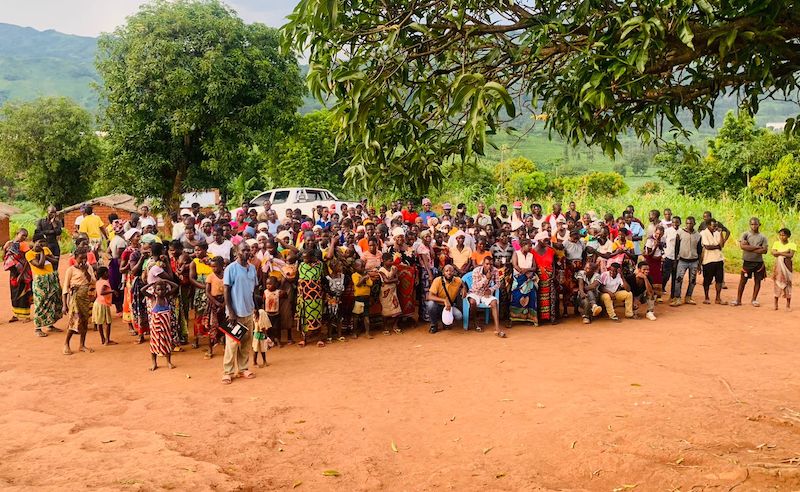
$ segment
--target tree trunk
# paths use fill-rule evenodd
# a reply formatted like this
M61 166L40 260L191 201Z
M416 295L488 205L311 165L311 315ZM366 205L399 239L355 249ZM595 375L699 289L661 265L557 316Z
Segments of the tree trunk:
M187 132L183 139L183 151L176 170L172 188L167 196L163 197L163 202L165 209L165 213L164 222L167 235L171 235L172 227L171 212L180 213L180 204L182 200L182 186L187 174L191 148L191 141L190 136Z

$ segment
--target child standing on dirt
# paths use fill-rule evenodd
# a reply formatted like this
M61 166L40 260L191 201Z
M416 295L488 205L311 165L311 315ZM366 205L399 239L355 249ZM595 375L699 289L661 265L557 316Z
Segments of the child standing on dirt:
M219 327L222 323L226 323L225 315L224 294L224 281L223 281L225 262L221 256L216 256L211 260L213 271L206 279L206 292L208 300L207 318L208 348L205 358L210 360L213 356L213 347L217 344L219 336Z
M383 266L379 269L379 273L381 282L380 299L384 330L383 331L384 335L389 335L393 329L396 334L400 334L401 330L397 326L399 317L402 312L397 294L397 285L398 281L397 272L397 268L394 264L394 259L392 253L383 253L382 258Z
M366 336L370 339L373 338L370 334L370 329L369 314L371 289L373 282L371 278L365 271L364 261L357 259L353 265L354 272L352 275L352 280L354 287L354 295L355 299L353 311L353 338L357 338L358 328L359 321L363 321Z
M266 367L267 365L266 353L274 344L268 334L271 327L272 326L268 315L264 309L258 311L258 317L255 323L255 329L253 335L252 347L253 349L253 364L260 368ZM258 356L260 352L262 359L262 364L258 365Z
M273 276L269 276L266 281L266 285L264 293L265 314L267 315L271 326L267 333L277 346L280 347L281 326L280 323L280 310L281 298L286 296L285 292L279 288L280 284L279 280Z
M171 361L171 355L173 348L173 341L171 328L172 324L173 311L169 300L174 298L178 290L178 285L168 280L161 279L144 287L143 294L153 301L152 307L149 311L150 339L150 348L152 363L151 371L158 370L157 359L159 355L165 357L167 361L167 365L171 370L175 367Z
M340 310L341 297L345 289L345 277L342 271L341 263L337 259L332 259L329 263L330 274L326 275L327 296L325 306L325 312L327 319L331 326L336 328L336 336L339 341L344 341L344 337L342 337L342 314ZM332 330L329 330L328 342L332 340Z
M109 271L107 267L102 266L97 269L98 279L95 286L97 295L93 304L92 315L95 330L99 331L102 345L114 345L117 343L110 339L111 326L112 320L111 316L112 292L109 280Z
M779 231L779 239L773 243L771 253L775 258L775 263L773 275L774 289L774 309L778 310L779 297L784 296L786 300L786 310L790 311L793 269L793 265L792 261L797 249L796 243L790 241L791 235L791 230L784 228Z

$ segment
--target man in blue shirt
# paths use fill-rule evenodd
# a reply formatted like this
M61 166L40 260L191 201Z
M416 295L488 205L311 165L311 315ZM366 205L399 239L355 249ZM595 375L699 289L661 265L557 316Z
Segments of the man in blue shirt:
M634 255L641 255L641 242L645 233L644 229L640 223L633 220L633 215L629 212L625 212L623 216L626 226L632 235L631 239L634 245Z
M236 372L235 363L238 367L238 371L243 378L250 379L254 378L255 374L248 370L249 352L255 327L254 322L255 303L254 294L258 281L256 269L249 261L251 252L249 245L245 242L241 242L238 248L236 261L226 267L223 278L224 286L224 297L228 320L230 324L240 323L247 328L247 332L238 343L234 340L226 340L223 362L223 384L230 384Z
M422 203L423 211L417 215L423 219L423 225L428 225L428 219L434 217L438 217L436 213L431 210L432 203L429 198L423 198Z
M316 225L318 225L325 230L329 229L331 222L329 216L329 211L327 207L323 207L320 212L320 218L316 221Z

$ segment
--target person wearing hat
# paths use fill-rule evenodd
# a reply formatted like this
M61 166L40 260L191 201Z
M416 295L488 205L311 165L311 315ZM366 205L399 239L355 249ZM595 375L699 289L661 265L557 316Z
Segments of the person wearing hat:
M431 324L429 330L431 334L437 333L440 321L446 330L461 322L463 315L459 307L461 298L467 295L465 285L456 274L456 270L452 265L444 265L442 275L434 279L427 293L426 302L427 310Z
M436 213L431 210L432 204L431 200L428 198L424 198L422 201L422 205L423 211L418 214L419 217L422 218L424 225L428 225L429 219L438 217Z
M449 252L452 263L456 270L456 274L460 277L472 269L472 258L473 249L465 245L466 234L460 230L454 235L455 245L449 248Z
M443 214L441 218L442 222L446 221L451 222L452 222L452 215L451 217L452 206L449 202L445 202L442 206L443 210Z
M519 229L524 226L524 219L522 213L522 206L523 206L521 201L515 201L512 206L513 206L513 210L510 222L511 224L512 231L515 231Z

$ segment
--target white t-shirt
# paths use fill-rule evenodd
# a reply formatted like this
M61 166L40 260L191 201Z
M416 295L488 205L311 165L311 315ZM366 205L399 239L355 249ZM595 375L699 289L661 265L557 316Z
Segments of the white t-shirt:
M219 244L215 241L208 244L208 252L215 256L220 256L227 262L231 262L231 252L233 245L231 241L226 239L222 244Z
M701 244L704 246L713 246L721 244L721 231L718 230L712 233L707 228L700 232L701 240ZM721 249L703 249L703 265L714 262L724 261L724 257Z
M600 280L600 284L604 287L606 291L614 293L618 291L622 286L622 276L618 273L616 277L612 277L608 271L601 273Z
M678 232L675 228L670 227L665 229L664 236L665 248L664 257L668 259L675 260L675 252L676 240Z

